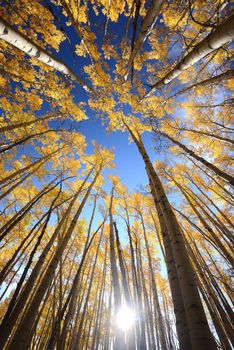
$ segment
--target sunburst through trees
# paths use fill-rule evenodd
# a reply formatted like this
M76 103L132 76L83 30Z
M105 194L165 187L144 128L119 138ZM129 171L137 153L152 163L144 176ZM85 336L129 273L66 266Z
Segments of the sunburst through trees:
M234 265L233 248L233 192L232 153L234 128L232 122L233 90L232 43L234 36L234 18L232 6L229 1L91 0L2 0L1 5L0 32L0 132L1 173L0 178L0 350L216 350L231 350L234 346L233 286L232 273Z

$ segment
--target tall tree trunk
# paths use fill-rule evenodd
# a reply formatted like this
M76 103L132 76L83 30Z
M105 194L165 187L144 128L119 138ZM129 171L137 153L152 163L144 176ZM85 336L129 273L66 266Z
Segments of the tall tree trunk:
M139 134L136 136L125 122L125 125L137 146L140 153L144 161L153 187L153 191L157 196L156 200L158 200L164 217L171 242L172 250L176 265L176 268L183 298L185 311L190 333L189 332L192 348L195 350L216 350L216 344L211 334L196 283L193 269L188 255L180 228L173 211L167 198L160 180L155 171L146 152L144 145Z
M60 244L49 264L49 265L29 306L18 326L16 331L10 342L9 347L10 350L22 350L27 347L28 333L29 335L32 326L31 323L32 319L34 319L38 308L51 281L54 272L58 264L59 260L62 255L73 232L83 208L94 185L99 175L100 169L96 174L93 180L87 190L82 201L77 210L69 226L67 231L62 239Z
M139 254L140 270L142 282L143 290L144 301L146 313L147 324L149 324L147 333L150 341L147 342L150 344L150 350L156 350L155 334L157 334L154 329L154 324L152 308L149 302L149 297L147 292L145 279L143 265L141 255L139 251L138 250ZM157 312L155 309L155 313ZM160 348L156 347L158 348L157 350ZM156 327L157 329L157 324Z
M136 238L135 243L136 256L137 272L138 286L139 300L138 305L139 309L140 327L141 336L140 337L140 350L144 350L147 349L147 345L146 336L147 335L146 328L146 319L145 314L143 297L143 293L142 289L143 285L140 272L140 258L139 260L140 252L138 246L138 242Z
M89 243L85 249L83 253L81 261L79 267L75 276L71 290L69 294L66 302L63 308L64 312L63 311L59 317L58 322L60 323L67 307L69 305L67 313L64 321L59 340L59 343L58 350L63 350L65 346L67 331L70 320L73 318L75 309L75 303L77 298L78 290L78 284L82 267L83 267L85 260L86 257L90 247L96 235L102 227L101 236L102 238L102 235L104 226L104 222L103 222L94 233ZM48 350L52 347L49 343Z
M230 70L210 78L204 80L193 84L189 86L184 88L173 95L174 96L169 97L169 100L180 95L185 93L197 87L201 86L203 87L210 84L217 84L222 83L222 82L233 78L234 76L234 71L230 69Z
M46 258L65 221L68 217L77 198L80 193L83 189L92 171L92 169L88 174L77 192L73 198L67 210L62 218L58 224L54 232L39 258L33 270L21 295L16 304L17 305L9 305L11 312L7 311L5 316L0 327L1 336L0 341L0 348L3 347L14 327L19 316L22 312L26 302L34 286L35 281L38 277L43 265ZM56 256L59 255L60 251L62 252L65 247L67 243L65 239L69 240L69 234L74 227L70 226L70 230L65 236L63 240L65 245L60 245L54 257L51 262L56 264L52 264L52 268L48 268L47 272L44 276L44 278L48 276L46 283L48 283L41 286L43 287L39 289L40 298L42 298L52 277L53 268L57 266ZM80 208L82 211L82 205L84 206L83 202L86 197L86 194L84 198L79 208ZM35 307L33 311L35 315L36 313L37 307ZM24 343L19 342L20 345L24 347ZM75 220L77 216L73 220L71 224L76 221ZM38 307L40 303L38 299L37 301ZM79 209L78 209L77 213L79 216ZM28 317L30 318L30 316L27 312ZM29 327L29 324L26 326ZM27 336L27 334L24 335ZM20 347L17 348L20 349Z
M201 157L191 150L189 148L165 133L160 131L157 131L159 134L165 137L171 141L182 149L189 155L200 162L216 174L226 180L233 186L234 186L234 177L225 172L206 160L202 157Z
M113 222L113 224L115 231L116 239L116 243L119 261L121 273L123 287L125 299L128 306L131 307L132 305L131 297L129 287L128 285L126 272L124 262L124 258L122 253L122 249L119 237L119 233L117 227L116 222Z
M110 226L109 242L110 246L110 254L111 272L113 289L114 295L115 315L117 314L121 307L122 303L120 284L118 275L117 262L116 262L115 245L114 233L113 220L112 210L113 200L113 193L114 189L112 187L110 202L109 210ZM125 344L124 346L124 342L123 333L122 335L120 329L116 328L116 334L114 345L114 350L124 350Z
M130 221L126 204L126 201L125 204L127 218L126 222L127 230L129 241L131 256L131 263L132 279L133 283L134 301L135 309L138 314L141 307L141 303L139 290L139 286L136 267L134 250L133 245L132 238L131 234ZM135 330L136 329L135 335L136 335L137 348L140 348L141 341L140 326L139 317L137 317Z
M112 296L112 284L110 287L109 299L108 301L107 316L105 324L105 330L104 345L103 350L109 350L110 340L111 321L111 314Z
M127 275L124 262L124 258L122 253L122 249L119 237L119 233L117 227L116 222L113 222L114 227L116 236L116 243L118 254L119 261L121 274L123 287L126 304L128 305L128 307L132 308L132 302L131 298L130 291L127 279ZM129 329L128 332L128 348L129 350L133 350L135 341L134 336L132 329Z
M156 314L156 318L158 325L160 339L161 349L163 350L167 350L166 339L164 329L163 320L159 299L155 277L153 269L152 260L148 242L144 221L142 213L139 213L140 215L143 231L144 238L146 247L148 260L150 272L152 287L155 305Z
M53 200L49 209L47 217L43 226L40 234L37 239L36 243L29 256L28 262L27 263L18 283L13 295L11 299L11 305L16 305L16 302L21 288L23 284L27 274L31 266L33 259L38 248L45 233L50 219L52 214L53 207L56 201L59 197L61 193L62 188L60 186L60 189L54 200ZM8 312L12 312L10 308L8 308Z
M98 350L100 347L100 334L102 321L104 309L104 298L106 285L107 265L107 258L108 244L106 240L105 248L104 263L103 262L104 267L103 268L104 270L102 275L102 279L99 297L98 300L96 318L95 324L95 328L93 333L93 337L91 349Z
M86 297L85 296L85 301L81 316L79 326L76 337L74 349L80 349L81 337L83 330L83 325L87 310L90 294L93 283L94 274L96 267L98 256L99 251L102 239L103 234L103 230L102 229L101 234L98 243L98 244L92 268L92 270L90 278L89 285ZM59 350L63 350L64 348L63 346L62 348L60 343L58 349ZM99 273L99 282L101 277L101 276Z
M29 140L45 134L51 132L57 132L58 134L58 130L49 129L44 131L43 131L30 135L27 136L19 140L14 142L9 145L9 144L6 146L0 149L0 154L6 152L15 147L25 143Z
M77 339L79 324L80 326L80 318L81 310L84 305L85 302L86 288L89 282L91 272L93 267L93 262L91 258L89 262L87 260L88 265L84 267L84 268L82 272L82 276L80 280L79 287L81 290L78 296L76 311L76 315L74 325L72 337L70 343L70 349L74 350L77 348L77 344L78 338ZM85 275L84 277L86 268L87 268L87 272L86 277ZM59 337L57 340L57 345L59 342Z
M151 3L149 8L142 22L139 32L138 37L135 41L128 63L128 71L129 71L132 67L134 63L134 60L136 56L140 51L144 43L154 26L159 15L163 0L151 0ZM128 72L125 74L125 80L126 80L128 76Z
M159 220L165 255L164 257L166 265L172 297L174 309L176 320L176 328L179 342L181 350L191 349L191 344L189 334L189 329L187 321L181 288L174 258L171 245L171 241L169 236L168 231L161 207L160 206L150 177L148 173L151 192L153 197Z
M161 87L169 83L179 75L183 71L187 69L206 56L232 40L234 37L234 15L232 14L228 19L216 27L214 31L213 31L204 39L193 48L173 69L166 74L164 78L159 81L151 86L151 88L147 94L142 98L145 98L149 96L155 91Z
M8 23L7 24L2 18L0 21L0 38L11 44L31 57L37 57L38 61L42 62L46 65L52 67L80 85L88 92L93 92L92 88L91 88L80 78L69 68L61 61L54 57L36 44L34 43L27 37L14 28Z
M42 165L41 163L43 163L43 165L45 161L47 161L53 157L53 155L57 154L61 149L61 148L53 152L52 152L48 155L44 156L33 163L31 163L28 165L16 171L4 178L0 180L0 185L6 184L9 181L13 179L14 179L23 173L27 171L35 166L39 164ZM4 185L3 187L5 187Z

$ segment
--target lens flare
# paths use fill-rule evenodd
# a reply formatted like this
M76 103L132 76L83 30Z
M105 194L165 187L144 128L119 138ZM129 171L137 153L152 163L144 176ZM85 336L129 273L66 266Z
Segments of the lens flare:
M135 312L131 309L125 304L126 305L122 305L121 309L118 312L116 316L116 323L119 328L124 331L126 331L130 329L133 325L135 321L136 315L135 317Z

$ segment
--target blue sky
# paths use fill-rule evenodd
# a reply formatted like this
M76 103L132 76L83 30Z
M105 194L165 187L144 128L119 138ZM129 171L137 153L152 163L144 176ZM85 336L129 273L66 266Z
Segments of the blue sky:
M87 149L88 154L93 152L92 140L105 147L114 151L116 168L112 170L108 170L104 172L105 175L109 173L119 176L123 184L126 184L130 191L137 191L140 186L144 186L148 184L144 163L134 143L130 143L128 137L128 133L119 131L111 133L106 133L106 127L102 124L101 119L95 116L95 112L86 107L87 115L90 118L80 123L72 122L74 129L82 133L86 138L88 146ZM52 51L53 55L65 63L69 67L80 77L89 83L87 77L84 73L82 67L90 63L90 59L76 56L74 57L71 47L67 39L60 45L59 52ZM106 17L100 12L97 17L91 8L89 12L91 28L95 33L100 48L103 41L103 36ZM120 15L118 23L109 22L108 26L108 30L111 36L114 35L111 39L111 43L117 47L124 35L126 24L126 18ZM51 6L63 25L70 38L73 47L81 42L73 26L67 27L65 23L67 19L63 16L52 3ZM152 161L163 159L163 155L153 150L154 142L152 142L152 137L149 133L145 133L142 137L151 160ZM90 97L81 86L74 84L72 91L74 97L74 101L78 104L81 102L87 102ZM111 73L115 70L115 61L111 59L108 63ZM21 150L20 155L23 153L31 154L30 146ZM37 114L43 114L48 110L49 106L45 103L43 109ZM63 127L70 128L71 121L63 123ZM84 210L87 219L89 215L89 207ZM122 108L125 114L130 113L126 106ZM132 26L130 24L129 31L129 39L131 36ZM54 126L60 126L58 123L50 122ZM110 185L106 184L105 189L110 190ZM161 18L158 18L158 25L164 25L159 23Z
M135 144L129 142L128 137L128 133L124 132L116 131L118 132L107 133L104 126L102 125L100 120L94 120L90 119L90 120L82 122L80 130L86 137L89 146L87 147L88 152L92 147L90 142L95 139L96 142L108 148L114 150L115 158L114 162L116 165L116 169L110 171L119 176L123 183L127 185L130 190L134 190L141 184L147 184L147 179L144 167L144 164L138 151ZM155 158L155 153L152 148L151 136L147 132L143 138L150 156Z
M101 120L96 117L94 112L87 107L86 109L89 119L79 123L73 122L72 125L75 129L85 135L88 144L87 151L92 153L92 139L101 145L114 150L116 169L110 171L111 173L119 176L122 182L126 184L131 191L136 190L139 185L144 185L148 183L143 162L134 143L129 143L127 132L123 133L118 131L110 134L105 131L106 127L102 125ZM70 45L66 39L60 46L59 53L54 52L54 54L70 67L76 73L88 83L87 77L83 74L82 67L90 63L90 59L76 56L75 61ZM97 36L97 41L100 47L104 39L103 35L106 18L100 11L97 17L90 6L89 17L91 24L91 28ZM124 35L126 24L126 17L120 16L117 24L109 20L108 27L108 32L115 35L111 40L111 44L115 43L117 47ZM80 86L76 85L72 92L76 103L87 101L90 97ZM70 37L71 41L74 46L80 43L80 39L72 26L66 27L65 22L66 18L60 14L60 19ZM151 135L148 133L142 136L152 161L156 158L155 153L152 148ZM115 68L114 61L111 60L107 62L110 68L114 71ZM54 11L58 14L57 8L51 4ZM131 34L132 27L130 24L129 30Z
M119 131L111 133L106 133L106 127L102 124L101 119L95 118L95 113L86 107L88 119L79 123L73 123L74 128L85 136L88 143L87 152L91 154L93 149L92 140L95 140L99 144L109 149L113 149L115 156L114 163L116 164L116 168L112 170L105 170L104 175L111 174L119 176L122 183L127 185L129 191L137 191L140 186L144 186L148 184L144 163L134 143L129 143L128 132L123 133ZM90 64L89 58L76 57L74 61L73 53L66 39L61 45L58 53L53 51L53 54L66 64L80 77L89 83L82 69L86 64ZM111 43L117 47L124 34L127 19L120 16L118 23L113 23L109 22L109 32L117 35L114 39L112 38ZM90 11L90 20L92 24L92 29L96 34L100 47L103 40L104 27L106 19L100 12L98 18ZM150 133L143 134L143 140L150 158L152 162L156 160L164 160L164 154L157 153L153 150L154 142ZM83 102L87 102L89 95L85 92L81 86L76 85L72 91L76 103ZM118 218L118 227L122 244L126 245L127 239L125 229L122 219ZM66 27L73 45L81 43L73 27ZM86 204L82 214L89 222L92 210L92 204ZM178 45L170 54L170 60L173 61L174 57L178 57L181 49ZM93 224L93 232L98 226L98 222L101 218L100 214L95 216ZM172 202L179 201L179 196L173 193L169 196ZM111 73L115 70L114 61L111 60L108 62ZM31 150L29 145L21 151L30 154ZM39 113L42 114L48 110L48 105ZM110 191L110 184L107 183L104 188ZM61 19L65 28L65 19L62 15ZM162 273L165 274L165 267L163 267ZM164 24L159 24L160 17L157 24L159 26ZM123 109L124 113L127 113L127 110ZM50 4L55 9L55 5ZM67 125L64 122L64 128ZM67 127L70 126L68 121ZM180 89L178 84L177 89ZM108 182L106 175L105 178Z

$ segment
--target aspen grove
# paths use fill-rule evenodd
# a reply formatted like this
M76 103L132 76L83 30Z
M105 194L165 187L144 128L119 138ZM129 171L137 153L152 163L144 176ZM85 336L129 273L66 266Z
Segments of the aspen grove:
M233 215L234 193L233 157L234 131L232 120L234 73L232 62L234 30L234 14L232 4L225 0L1 0L0 19L0 160L0 350L232 350L234 346L233 279L234 257L234 224Z

